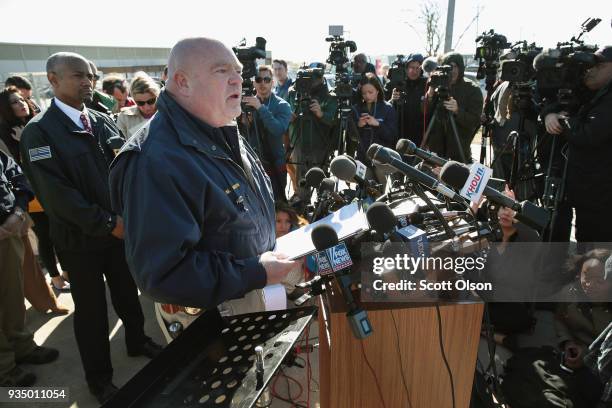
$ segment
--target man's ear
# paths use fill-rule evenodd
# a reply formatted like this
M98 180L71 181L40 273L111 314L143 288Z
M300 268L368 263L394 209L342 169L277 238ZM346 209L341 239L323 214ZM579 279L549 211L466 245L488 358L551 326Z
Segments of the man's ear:
M191 87L190 79L185 71L179 69L179 70L175 71L171 79L174 84L175 91L184 96L190 96L192 88Z
M48 80L54 89L55 88L57 87L59 83L59 79L58 75L54 72L48 72L47 75Z

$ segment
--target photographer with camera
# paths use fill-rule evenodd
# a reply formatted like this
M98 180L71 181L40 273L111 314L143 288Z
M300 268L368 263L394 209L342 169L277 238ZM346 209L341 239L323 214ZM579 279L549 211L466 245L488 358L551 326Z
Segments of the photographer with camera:
M544 109L541 116L544 117L546 131L553 135L565 135L569 146L567 165L566 188L568 204L576 210L576 241L581 242L605 242L612 241L612 219L609 214L609 210L612 206L612 127L612 46L605 46L594 52L596 63L592 68L588 69L584 78L584 85L591 91L589 100L580 107L576 113L561 111L561 104L552 104Z
M289 136L290 142L287 154L289 158L288 163L294 165L296 170L295 174L296 180L301 180L310 168L316 166L322 166L328 156L335 147L335 143L331 135L331 131L336 111L336 99L331 97L323 77L323 70L319 68L303 69L298 72L296 81L289 93L289 99L293 114L293 118L289 127ZM308 189L298 185L297 196L301 199L306 199L308 195Z
M446 66L451 66L450 79L448 89L444 85L436 87L432 86L436 76L440 76L441 71L433 73L430 78L426 101L426 111L436 116L422 144L426 146L441 157L462 161L462 156L467 164L472 162L470 146L476 129L479 125L483 106L483 96L479 87L471 81L464 78L465 67L463 58L460 53L452 52L443 56L442 65L438 70ZM456 124L457 136L460 146L457 145L454 132L453 119ZM442 114L443 110L451 112L453 116L447 117L446 113ZM436 109L441 111L436 115Z
M286 201L285 191L287 180L287 173L285 151L283 140L283 135L288 128L292 113L289 103L280 97L272 93L273 77L272 68L266 65L258 67L258 72L255 78L256 96L245 96L241 99L247 112L243 112L241 124L248 129L241 129L241 134L247 135L247 140L257 153L267 174L271 180L275 201Z
M353 119L351 129L353 134L357 136L358 141L357 152L357 159L362 162L371 165L370 160L366 153L371 144L376 143L394 149L398 139L397 134L397 115L390 103L384 101L384 93L381 83L374 73L367 73L362 79L360 83L359 90L362 100L357 104L353 105L352 109L353 113Z
M405 69L403 80L398 82L391 78L386 87L386 96L390 101L398 114L398 129L400 137L409 139L419 146L421 143L423 135L423 101L427 82L423 75L423 71L421 67L424 59L422 55L418 54L410 54L398 67L398 69Z

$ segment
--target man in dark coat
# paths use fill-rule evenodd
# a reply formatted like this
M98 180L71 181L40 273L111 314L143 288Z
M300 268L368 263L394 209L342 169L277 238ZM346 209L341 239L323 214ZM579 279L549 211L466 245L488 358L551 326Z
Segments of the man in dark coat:
M110 398L118 389L112 384L113 367L111 363L105 280L109 287L113 305L125 328L125 338L128 356L155 357L162 349L144 334L144 318L138 298L138 292L127 266L123 244L123 223L121 217L111 210L108 182L108 167L123 142L123 138L113 121L107 115L85 108L84 101L91 99L93 74L87 60L76 53L56 53L47 59L47 77L53 88L55 96L49 109L33 118L24 129L20 144L21 156L24 170L49 218L50 234L59 255L70 274L72 296L75 304L74 327L76 340L90 391L101 403Z
M472 163L470 146L476 130L479 125L483 107L483 96L479 86L464 77L465 64L460 53L452 52L445 55L441 64L453 66L450 80L449 99L443 100L436 96L432 87L428 89L426 110L430 117L438 110L430 133L424 143L432 151L445 158L460 161L462 152L466 163ZM458 147L447 112L451 112L456 124L459 142Z

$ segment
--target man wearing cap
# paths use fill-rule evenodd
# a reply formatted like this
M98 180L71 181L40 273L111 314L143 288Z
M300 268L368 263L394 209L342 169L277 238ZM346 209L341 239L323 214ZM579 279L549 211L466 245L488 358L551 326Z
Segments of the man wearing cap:
M451 79L448 100L442 100L436 96L432 87L428 89L425 108L430 118L434 113L435 109L441 109L437 115L431 131L426 141L426 146L432 151L442 157L454 160L461 160L461 148L466 162L472 163L470 145L480 121L483 105L483 95L478 85L464 77L465 64L461 54L452 51L443 56L442 65L452 65ZM451 112L456 124L460 147L458 146L448 116L443 110Z
M398 113L398 130L400 138L407 138L413 141L415 144L420 145L423 134L423 99L426 87L426 80L423 76L421 65L424 57L420 54L410 54L406 59L406 79L405 86L401 89L396 88L390 89L386 89L387 96L391 93L391 102Z
M574 208L576 215L576 241L587 243L612 241L612 219L608 211L612 206L612 59L612 46L605 46L596 51L595 56L597 64L588 70L584 79L584 84L591 92L591 99L580 107L576 114L569 114L557 108L557 113L543 113L547 132L554 135L565 135L569 146L566 182L567 203ZM545 111L556 110L554 106Z

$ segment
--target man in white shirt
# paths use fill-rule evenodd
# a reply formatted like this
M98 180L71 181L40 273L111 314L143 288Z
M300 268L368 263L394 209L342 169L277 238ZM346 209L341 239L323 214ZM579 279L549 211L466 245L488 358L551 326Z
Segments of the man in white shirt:
M113 306L125 327L125 337L128 356L144 355L153 358L162 349L144 334L144 317L139 303L137 289L126 263L123 242L123 223L121 217L112 211L108 183L108 168L116 153L123 143L120 131L108 116L86 108L84 102L91 99L93 74L87 60L76 53L57 53L47 59L47 75L55 94L49 109L29 122L22 134L20 145L23 168L50 220L50 234L62 263L70 274L72 295L75 305L74 323L75 335L90 391L101 403L110 398L118 389L112 384L112 367L110 357L109 330L104 279L109 286Z

